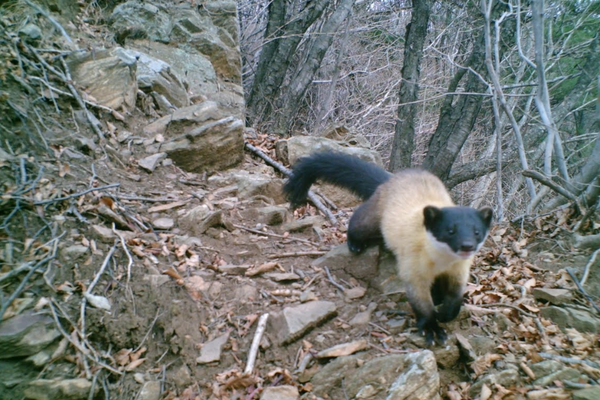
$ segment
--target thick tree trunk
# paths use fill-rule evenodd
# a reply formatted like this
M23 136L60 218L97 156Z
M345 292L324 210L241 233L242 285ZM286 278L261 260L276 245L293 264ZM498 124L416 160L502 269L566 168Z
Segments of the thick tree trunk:
M441 109L437 129L430 140L427 155L422 165L443 180L448 178L451 168L462 147L472 130L481 107L483 96L477 95L448 95ZM466 75L466 80L464 91L468 93L485 93L486 86L475 73L465 73L466 69L460 69L449 85L449 92L454 92L461 79ZM483 35L475 39L472 51L466 66L476 71L482 71L484 67L485 52Z
M265 42L275 41L273 48L268 48L265 54L261 53L257 69L257 74L247 99L248 114L249 120L259 119L270 112L282 85L289 68L294 59L294 55L303 36L309 28L322 14L331 0L311 0L302 11L293 15L290 21L285 20L285 0L273 0L269 7L269 22L270 26L267 30L271 36L265 36Z
M395 131L390 160L389 170L393 172L412 166L411 158L414 148L414 139L415 131L414 122L416 111L416 101L418 97L420 74L420 68L431 8L430 0L413 0L413 5L410 22L406 29L404 56L402 71L402 81L399 93L398 117L395 127Z
M297 113L303 98L308 88L317 72L326 53L333 41L343 22L349 15L356 0L341 0L334 11L325 22L319 33L310 40L307 53L304 60L297 68L281 100L276 125L280 131L288 131L290 122Z

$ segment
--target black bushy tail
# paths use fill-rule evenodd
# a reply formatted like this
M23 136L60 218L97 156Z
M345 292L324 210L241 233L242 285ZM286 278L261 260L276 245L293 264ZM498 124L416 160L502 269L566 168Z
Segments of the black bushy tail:
M364 161L357 157L335 152L321 152L300 159L293 167L293 173L284 186L284 190L293 207L297 207L303 203L312 184L318 179L350 190L365 200L369 198L379 186L390 178L391 174L375 164Z

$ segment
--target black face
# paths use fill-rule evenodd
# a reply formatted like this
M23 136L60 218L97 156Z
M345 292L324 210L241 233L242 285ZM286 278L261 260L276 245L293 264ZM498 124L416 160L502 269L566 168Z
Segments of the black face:
M424 223L427 231L439 242L445 244L455 253L461 255L470 256L477 250L485 238L489 229L493 215L493 211L489 208L483 208L478 210L470 207L450 207L440 208L429 206L424 208Z

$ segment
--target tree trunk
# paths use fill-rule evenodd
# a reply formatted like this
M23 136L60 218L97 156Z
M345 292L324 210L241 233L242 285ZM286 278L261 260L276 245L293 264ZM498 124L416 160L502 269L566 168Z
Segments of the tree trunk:
M482 104L483 96L477 95L448 95L442 107L438 124L435 132L430 140L426 157L422 165L443 180L448 178L451 168L463 145L471 132ZM476 74L471 72L465 74L466 69L460 69L450 83L448 92L453 93L461 80L466 74L466 80L464 91L468 93L485 93L487 87ZM482 71L484 67L485 52L483 34L474 40L473 48L466 67L476 71Z
M309 28L322 14L331 0L315 0L309 1L303 10L294 14L291 20L285 21L285 0L273 0L269 7L269 17L267 33L271 36L265 36L265 41L268 45L270 40L276 43L272 46L266 49L267 51L261 54L257 69L257 74L247 99L248 115L250 121L261 118L272 110L272 105L278 95L288 70L294 59L294 55L303 36Z
M413 6L411 14L411 20L406 29L404 56L402 71L402 81L399 94L398 118L395 125L395 131L390 160L389 170L395 172L403 168L409 168L412 164L412 154L414 150L414 140L415 130L414 123L416 111L416 101L418 97L420 74L420 68L423 52L424 42L426 38L431 6L429 0L413 0Z
M304 59L297 68L295 73L285 90L285 94L278 103L281 105L276 124L279 130L285 131L289 130L289 125L299 108L303 98L308 88L317 72L326 53L330 47L336 34L340 29L340 27L351 11L353 5L356 0L341 0L334 11L325 22L320 32L311 39L308 46L308 51Z

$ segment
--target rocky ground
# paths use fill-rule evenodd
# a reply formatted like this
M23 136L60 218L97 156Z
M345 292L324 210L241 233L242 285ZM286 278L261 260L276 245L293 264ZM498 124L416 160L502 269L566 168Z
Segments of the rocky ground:
M580 292L569 271L581 280L585 264L593 265L592 252L576 250L569 238L580 219L571 209L494 227L475 264L460 317L446 326L451 333L448 343L428 348L416 332L414 319L394 272L394 258L383 249L373 248L358 257L350 254L345 245L345 227L357 201L346 193L319 187L327 214L308 204L292 213L281 193L285 167L304 154L327 147L360 154L374 162L382 162L359 138L328 139L294 138L287 141L246 128L243 135L233 89L193 100L184 95L175 115L161 101L182 93L176 76L163 86L157 77L151 88L169 88L159 97L155 91L134 91L131 109L125 101L132 86L118 85L123 101L117 110L98 109L91 88L79 88L105 136L100 140L90 118L67 93L69 81L55 77L44 83L65 91L57 97L44 90L45 113L36 127L48 127L46 148L21 131L9 131L3 119L0 158L0 195L1 246L0 399L296 399L600 399L599 317L595 307L600 281L593 267ZM21 43L3 52L15 80L21 87L45 76L30 66L37 53ZM184 142L201 134L221 144L224 136L236 139L193 158ZM33 33L17 33L17 17L2 19L5 46ZM209 159L222 169L215 173L189 173L179 166L195 166ZM103 57L120 65L122 53L109 53L72 63L72 69ZM9 102L0 102L3 111L17 109L16 93L7 91ZM43 61L64 71L70 71L46 50ZM599 229L589 220L583 232L594 233ZM222 167L243 159L232 169Z

